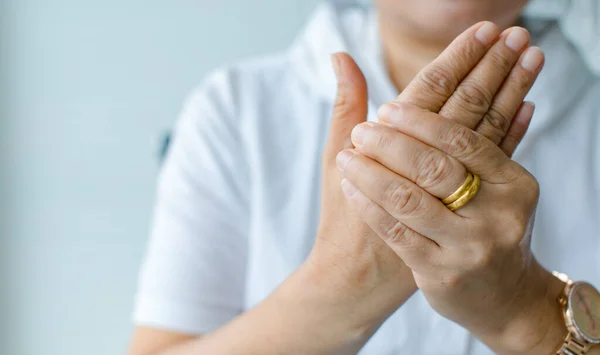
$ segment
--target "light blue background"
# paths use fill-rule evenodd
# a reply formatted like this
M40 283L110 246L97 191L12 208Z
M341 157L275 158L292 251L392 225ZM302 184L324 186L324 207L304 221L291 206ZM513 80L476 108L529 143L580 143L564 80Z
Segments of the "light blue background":
M103 355L124 353L130 336L130 316L138 268L144 250L151 213L160 136L173 124L186 94L199 83L206 72L221 63L243 57L286 48L318 0L177 0L173 1L135 0L78 1L70 0L0 0L0 355Z

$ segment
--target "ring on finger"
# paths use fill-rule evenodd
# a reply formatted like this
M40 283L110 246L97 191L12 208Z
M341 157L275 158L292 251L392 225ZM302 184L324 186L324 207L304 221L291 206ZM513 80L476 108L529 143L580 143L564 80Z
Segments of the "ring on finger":
M469 172L467 177L463 185L452 194L446 198L441 201L445 206L452 211L455 211L463 207L475 197L479 191L481 184L481 180L479 176Z

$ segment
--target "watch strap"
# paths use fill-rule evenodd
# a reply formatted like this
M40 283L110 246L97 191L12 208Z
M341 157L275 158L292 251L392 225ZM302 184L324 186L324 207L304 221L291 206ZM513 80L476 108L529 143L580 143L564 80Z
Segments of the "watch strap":
M562 345L560 349L555 355L583 355L587 353L591 348L592 344L587 342L580 341L569 332Z
M572 333L569 326L570 322L566 314L566 309L568 302L568 298L569 292L574 283L567 275L563 273L553 272L553 275L565 283L565 287L558 298L558 302L563 309L563 313L567 327L569 331L560 348L556 353L556 355L585 355L591 348L593 344L583 340L578 339L577 336Z

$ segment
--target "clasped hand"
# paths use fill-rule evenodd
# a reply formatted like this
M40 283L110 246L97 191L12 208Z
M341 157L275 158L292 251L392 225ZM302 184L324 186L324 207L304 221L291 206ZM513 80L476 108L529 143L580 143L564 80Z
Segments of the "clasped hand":
M474 25L457 38L443 54L421 72L396 100L382 106L378 113L379 123L363 122L366 111L366 88L360 70L348 56L340 54L333 58L344 98L336 107L340 122L332 121L332 135L342 132L352 122L351 147L339 145L335 164L342 176L339 180L348 208L365 222L410 269L416 284L436 311L468 329L494 349L506 353L535 353L535 347L543 342L544 332L533 333L527 328L545 312L549 291L549 273L537 263L531 252L530 240L539 193L537 181L528 171L510 158L523 137L533 114L533 104L522 102L543 66L543 53L537 48L528 46L529 36L523 28L511 28L500 34L492 23ZM451 211L440 201L460 188L470 172L481 177L481 188L473 200L456 212ZM333 152L331 136L324 158L325 180L328 176L327 154ZM331 227L321 226L321 231L331 231Z

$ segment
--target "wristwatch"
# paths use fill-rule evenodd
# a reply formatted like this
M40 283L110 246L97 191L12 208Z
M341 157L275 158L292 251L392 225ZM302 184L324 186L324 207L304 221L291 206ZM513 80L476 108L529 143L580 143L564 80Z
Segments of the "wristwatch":
M567 284L558 299L562 308L567 328L569 332L561 347L556 353L556 355L584 355L595 345L600 343L600 292L590 284L585 282L574 282L565 274L555 272L552 274Z

